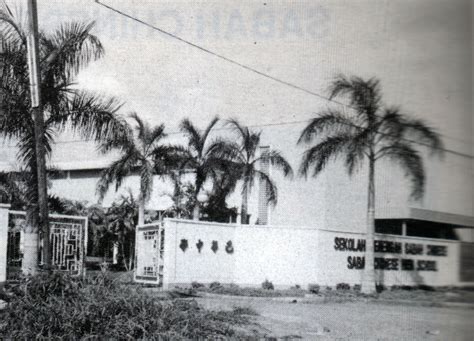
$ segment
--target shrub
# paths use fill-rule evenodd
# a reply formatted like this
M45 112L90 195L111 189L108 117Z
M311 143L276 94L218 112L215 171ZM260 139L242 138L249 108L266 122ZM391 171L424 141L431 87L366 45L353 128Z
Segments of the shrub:
M435 288L431 286L422 284L420 285L418 285L417 288L418 290L429 291L435 291Z
M191 284L191 288L194 289L203 288L204 286L205 285L199 282L193 281Z
M241 315L246 315L257 316L258 314L253 308L249 307L234 306L233 308L233 312L236 314Z
M356 284L353 286L353 290L359 292L361 291L361 286L360 284Z
M229 285L229 289L233 290L237 290L240 289L239 285L235 284L236 283L232 283L230 284Z
M262 288L265 290L274 290L274 286L272 282L271 282L266 279L262 284Z
M318 294L320 290L320 286L317 284L309 284L308 286L308 290L309 292L314 294Z
M350 285L347 283L338 283L336 286L336 290L350 290Z
M234 326L241 326L251 322L247 316L250 311L244 308L221 312L203 310L194 300L166 300L146 294L136 287L121 285L101 274L95 278L84 280L75 279L63 274L58 273L50 275L42 275L24 280L14 288L12 297L7 308L0 312L0 339L157 339L209 339L242 338L249 337L240 329L235 331Z
M209 285L209 289L211 289L213 291L218 290L224 287L222 285L220 282L215 281L215 282L210 283Z
M381 284L376 284L376 291L377 293L381 293L381 292L386 290L387 289L385 285Z

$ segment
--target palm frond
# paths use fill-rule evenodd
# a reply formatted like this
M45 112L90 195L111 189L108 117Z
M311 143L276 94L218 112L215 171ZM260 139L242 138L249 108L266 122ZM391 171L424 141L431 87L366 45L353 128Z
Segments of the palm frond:
M349 176L352 176L354 172L362 163L370 148L370 137L372 133L371 129L365 129L354 136L352 142L347 146L346 151L345 165L347 169Z
M380 122L380 126L381 140L385 139L395 143L402 140L408 140L424 144L430 149L432 153L437 153L442 156L443 150L443 143L438 133L423 120L419 119L413 119L402 113L400 109L396 107L391 107L384 110L384 114Z
M135 130L137 134L138 140L144 142L148 139L149 131L150 130L148 124L145 122L143 120L136 112L132 112L129 116L131 118L136 122Z
M205 144L208 139L210 133L219 120L219 119L216 115L211 121L203 132L201 136L201 155L203 152Z
M155 170L157 174L164 174L170 172L174 170L178 170L182 168L192 159L192 155L190 155L188 149L182 146L176 145L172 145L169 144L165 145L160 145L153 147L150 153L153 159L155 166Z
M329 98L332 99L338 96L349 96L350 105L356 108L356 114L361 117L365 117L368 122L374 122L381 102L381 92L379 79L373 78L365 80L357 76L353 76L349 78L343 75L338 75L330 85L329 90L330 95Z
M266 189L267 198L267 202L274 206L277 204L278 196L278 192L276 184L273 181L269 176L268 174L259 170L255 170L255 172L258 176L260 181L262 182Z
M123 137L128 135L128 126L123 118L116 114L122 105L118 100L112 97L107 98L102 96L98 96L88 92L82 91L75 94L71 100L67 102L63 109L63 113L58 115L51 115L46 122L46 125L53 127L60 131L70 127L74 133L79 133L86 140L94 140L98 142L106 141L116 136Z
M18 22L11 12L0 10L0 31L3 39L10 42L14 42L16 44L26 45L26 34L20 22Z
M300 166L299 173L306 177L309 170L312 166L313 170L312 176L314 177L319 174L331 159L335 159L346 151L352 141L354 136L351 134L341 134L328 137L316 145L310 148L305 152Z
M201 136L196 128L188 118L182 120L180 124L180 130L185 134L188 139L188 145L189 147L195 149L193 150L199 151L201 143Z
M115 190L117 191L121 185L125 177L130 174L138 162L137 155L133 150L129 150L128 152L123 154L118 160L112 162L110 166L102 171L101 176L97 184L96 191L99 196L99 201L102 201L109 188L111 184L115 182Z
M405 175L411 179L412 186L411 197L416 200L422 199L424 192L425 176L423 160L418 151L414 149L407 143L399 142L388 147L385 151L384 156L399 164L405 172Z
M269 162L271 166L277 169L282 171L284 176L286 177L290 177L290 179L293 175L293 171L291 166L287 160L282 156L280 151L274 150L269 150L262 153L258 160Z
M153 146L154 145L167 136L167 135L165 132L165 126L163 123L152 128L150 131L148 144L151 146Z
M311 142L318 134L325 133L335 133L351 131L357 129L358 124L355 120L341 112L334 110L330 109L319 114L318 117L312 119L302 132L298 140L298 144Z
M87 66L91 62L96 60L103 56L104 50L100 40L90 32L94 26L94 22L87 23L77 22L71 22L62 25L50 36L43 36L41 40L41 45L45 51L42 66L46 74L51 73L58 77L64 77L68 79L76 76L80 70Z

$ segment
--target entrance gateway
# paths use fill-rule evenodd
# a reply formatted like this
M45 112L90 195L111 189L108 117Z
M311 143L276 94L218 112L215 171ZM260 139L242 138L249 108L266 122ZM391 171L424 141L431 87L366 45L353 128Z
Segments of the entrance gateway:
M136 268L134 274L134 280L139 283L147 283L163 286L163 274L164 264L163 260L164 250L164 242L165 234L163 221L149 224L136 226L136 247L135 260Z
M68 272L74 276L85 275L85 261L87 246L87 233L88 221L87 217L60 215L53 214L49 216L50 232L51 258L52 266L55 270ZM26 222L26 213L23 211L8 211L8 218L7 264L7 280L14 280L18 279L21 273L23 250L23 232ZM38 251L39 255L39 264L43 265L42 255L43 241L40 233L40 238Z

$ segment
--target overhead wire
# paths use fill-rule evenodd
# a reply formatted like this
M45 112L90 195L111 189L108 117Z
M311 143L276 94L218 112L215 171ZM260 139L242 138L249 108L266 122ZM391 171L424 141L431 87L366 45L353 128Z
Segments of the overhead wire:
M353 107L344 103L320 94L316 92L268 74L218 53L169 32L157 26L151 24L106 4L98 0L94 0L97 4L106 8L116 13L148 27L176 40L195 48L201 51L214 56L220 59L268 79L319 98L329 102L331 102L347 108L354 109ZM474 159L474 156L469 154L446 148L437 147L437 149L441 151L450 153L467 158ZM418 144L426 147L430 147L430 145L419 141L403 138L405 141ZM381 132L376 133L388 136L393 136L387 133ZM353 124L354 128L362 129L364 128ZM266 125L278 125L278 123L274 123ZM281 123L285 125L290 123Z

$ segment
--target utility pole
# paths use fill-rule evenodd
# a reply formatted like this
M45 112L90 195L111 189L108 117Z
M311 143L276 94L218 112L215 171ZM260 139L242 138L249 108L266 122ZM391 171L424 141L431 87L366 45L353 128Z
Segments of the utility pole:
M41 98L41 75L39 61L39 49L37 9L37 0L27 0L28 18L28 33L27 38L28 64L30 76L30 89L32 113L34 122L37 175L38 199L38 219L37 219L39 231L43 232L43 262L46 270L50 270L51 266L50 247L49 239L50 237L47 187L45 149L43 142L44 130L44 120L42 103Z

